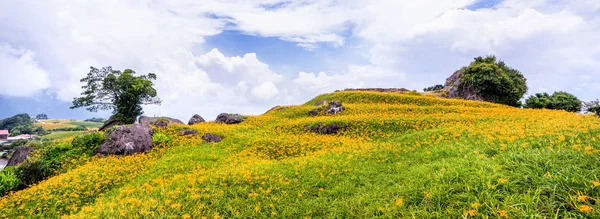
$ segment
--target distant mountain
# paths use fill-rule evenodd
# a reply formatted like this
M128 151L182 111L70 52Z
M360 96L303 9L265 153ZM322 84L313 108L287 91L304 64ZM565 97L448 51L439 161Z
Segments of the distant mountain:
M77 109L73 110L69 109L71 103L69 102L61 101L50 95L46 94L41 94L32 98L28 98L0 96L0 119L12 116L21 113L27 113L34 118L38 114L42 113L47 114L49 118L74 119L81 119L81 120L94 117L104 117L108 118L110 114L107 112L103 112L93 113L89 112L84 109Z

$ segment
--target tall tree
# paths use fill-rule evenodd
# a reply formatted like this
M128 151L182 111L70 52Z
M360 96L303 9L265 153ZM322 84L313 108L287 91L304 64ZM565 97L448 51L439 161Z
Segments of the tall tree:
M99 69L91 66L90 70L86 77L80 80L82 82L86 84L82 87L85 91L81 93L82 97L74 98L71 109L85 107L88 111L95 112L99 110L112 110L113 114L113 119L121 120L122 122L130 124L135 122L136 117L143 114L141 105L150 104L160 104L161 100L157 96L157 92L153 87L154 85L152 81L156 79L156 75L152 73L136 76L134 71L130 69L125 69L124 71L114 70L110 66Z

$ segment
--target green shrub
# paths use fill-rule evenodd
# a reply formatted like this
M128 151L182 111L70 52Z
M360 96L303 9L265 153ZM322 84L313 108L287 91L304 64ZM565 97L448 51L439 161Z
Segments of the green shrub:
M53 172L49 166L44 162L40 160L36 159L28 159L16 168L15 173L20 182L24 185L29 186L34 184L47 178L52 175Z
M581 111L583 105L581 101L575 96L566 92L561 91L553 93L551 96L547 93L538 93L534 95L527 98L526 102L524 106L526 108L539 108L563 110L570 112L577 112Z
M172 138L164 134L160 133L155 133L153 136L153 142L154 146L155 146L159 147L168 145Z
M15 168L17 167L7 167L0 171L0 197L9 192L10 191L14 190L19 186L20 182L20 181L15 173Z
M459 89L474 88L479 96L483 98L486 101L509 105L512 106L520 106L519 101L527 91L526 79L524 77L519 71L511 68L501 61L496 61L496 56L487 56L486 58L478 57L468 66L463 68L461 79L458 85Z
M72 160L86 157L90 157L93 155L93 151L97 149L101 145L105 138L103 134L99 132L95 132L79 136L73 139L72 143L63 142L65 143L54 143L46 146L42 148L39 152L39 159L45 162L52 170L57 171L61 171L63 164L71 162Z

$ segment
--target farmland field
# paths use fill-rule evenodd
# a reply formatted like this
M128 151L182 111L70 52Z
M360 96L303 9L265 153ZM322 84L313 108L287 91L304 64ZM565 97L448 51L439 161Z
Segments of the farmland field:
M46 130L49 130L65 128L74 128L80 125L82 125L86 127L91 130L96 130L103 125L103 123L93 122L87 122L79 120L70 120L66 119L62 120L58 119L52 119L50 120L41 120L34 124L34 126L40 126Z
M20 216L46 218L204 218L364 218L369 217L392 218L525 218L600 218L600 118L561 111L520 109L490 103L391 93L359 92L337 92L321 95L301 106L277 107L260 116L250 116L242 123L235 125L203 123L192 126L182 125L156 130L154 137L155 146L151 152L132 156L95 158L80 166L21 191L7 195L0 200L0 215L11 219ZM308 111L319 108L313 105L322 100L341 100L346 109L340 114L309 116ZM334 123L342 128L336 135L321 135L310 130L320 123L326 125ZM202 133L213 133L224 137L222 142L210 144L202 143ZM200 135L191 137L178 134L185 128L196 129Z

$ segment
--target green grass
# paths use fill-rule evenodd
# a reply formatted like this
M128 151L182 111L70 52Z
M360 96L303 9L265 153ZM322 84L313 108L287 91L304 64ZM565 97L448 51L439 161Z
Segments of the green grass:
M103 124L104 123L94 122L76 121L70 121L66 124L71 124L75 126L79 126L82 125L88 128L96 128L96 129L102 126Z
M59 140L71 137L74 137L86 133L83 131L67 131L63 132L55 132L41 137L42 139L46 139Z
M93 158L84 164L29 188L0 199L0 215L11 218L22 215L44 218L87 218L95 216L99 218L268 218L461 218L465 217L488 218L579 218L600 218L600 119L561 111L521 109L480 102L452 100L423 96L367 92L339 92L320 96L301 106L280 107L260 116L249 116L245 122L235 125L203 123L192 126L181 125L155 130L155 148L150 153L121 157ZM313 103L323 100L342 100L348 110L338 115L308 116L308 111L314 108ZM320 123L339 123L344 128L336 135L321 135L305 130L305 126ZM202 142L201 134L209 132L225 137L221 143L207 144ZM179 136L182 128L198 129L199 136Z

